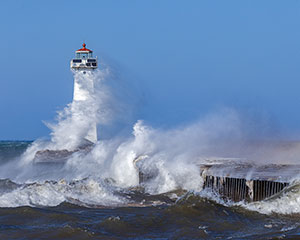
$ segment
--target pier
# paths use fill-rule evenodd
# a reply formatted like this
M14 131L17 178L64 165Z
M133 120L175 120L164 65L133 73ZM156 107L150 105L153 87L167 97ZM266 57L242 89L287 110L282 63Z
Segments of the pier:
M223 164L197 164L200 169L200 174L203 179L203 190L211 191L217 194L225 201L232 201L237 202L242 201L251 202L264 200L277 194L284 190L292 181L296 179L300 172L300 165L277 165L273 164L269 165L255 165L231 163L227 164L221 163ZM146 174L139 170L139 180L141 184L146 182L152 178L156 177L155 173Z

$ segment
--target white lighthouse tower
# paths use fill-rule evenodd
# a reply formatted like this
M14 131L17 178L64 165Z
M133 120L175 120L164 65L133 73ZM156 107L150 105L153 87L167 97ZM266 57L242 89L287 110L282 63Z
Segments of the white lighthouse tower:
M93 58L93 51L86 48L86 44L83 42L82 48L77 50L75 53L75 58L71 60L70 67L74 74L74 84L73 101L72 105L73 109L73 117L78 121L85 121L83 131L85 131L82 136L85 139L84 144L89 143L97 143L97 124L95 119L96 111L85 112L85 109L81 109L93 105L94 84L95 76L94 72L98 66L98 61L97 57Z

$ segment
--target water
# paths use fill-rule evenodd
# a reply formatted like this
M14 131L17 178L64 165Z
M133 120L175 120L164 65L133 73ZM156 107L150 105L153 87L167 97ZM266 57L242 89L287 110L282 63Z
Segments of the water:
M110 128L114 128L113 124L127 119L128 111L121 110L126 104L120 95L116 96L107 82L108 69L85 74L75 73L74 78L80 80L78 87L85 90L86 99L75 101L58 113L57 121L48 125L52 131L50 140L37 140L33 142L11 141L0 141L0 239L296 239L300 239L299 219L300 215L300 183L294 180L284 192L264 201L251 203L239 202L225 202L220 196L202 189L203 181L197 164L211 162L220 157L225 161L235 160L244 162L264 159L265 163L271 162L276 154L289 163L298 163L298 145L283 148L270 146L262 148L262 144L251 145L243 122L235 110L227 109L209 115L191 124L167 129L156 129L138 119L133 126L131 134L118 135L108 138L101 138L103 132ZM88 151L82 150L86 134L94 123L98 124L100 140L90 147ZM39 162L35 157L36 152L46 150L57 151L58 156L55 162ZM145 173L154 173L155 177L144 183L139 185L139 168ZM94 84L93 90L80 85L86 78ZM73 152L62 161L59 156L61 150Z
M24 207L12 209L1 209L1 231L0 235L1 239L42 239L159 239L282 239L286 238L297 239L299 230L297 222L297 217L287 217L265 216L258 214L245 211L241 209L230 209L203 199L194 199L190 202L169 206L136 208L90 209L79 207L69 204L63 204L57 207L51 208L34 208Z
M300 237L299 214L299 208L300 186L295 183L291 189L277 197L260 203L223 203L221 199L207 192L193 192L180 188L174 189L170 192L154 194L141 187L120 187L110 179L103 179L92 176L80 179L66 180L62 178L58 180L51 180L50 175L47 176L48 180L40 180L36 171L43 175L39 166L32 166L31 170L32 176L25 181L14 181L10 179L0 179L0 239L296 239ZM27 142L0 142L1 167L9 166L22 158L22 153L33 143ZM54 171L64 167L60 166L47 167L48 171ZM17 175L10 178L18 179ZM67 172L66 168L61 172Z

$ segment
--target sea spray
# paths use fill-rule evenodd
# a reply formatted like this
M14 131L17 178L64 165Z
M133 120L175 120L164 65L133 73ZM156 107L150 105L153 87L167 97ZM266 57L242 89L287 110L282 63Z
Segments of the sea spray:
M74 75L84 92L81 98L67 105L63 110L58 113L57 123L48 125L52 131L50 141L42 140L35 141L20 158L0 167L1 177L10 179L20 184L18 188L6 193L0 199L0 206L46 205L53 206L65 201L74 203L112 206L116 204L125 204L127 200L116 195L117 192L134 188L139 185L139 171L153 174L153 178L142 184L143 191L149 194L160 194L180 189L197 193L201 191L203 183L198 165L216 160L220 157L229 159L233 157L240 161L248 161L258 147L251 145L245 130L245 125L239 113L233 109L227 108L207 115L192 123L165 129L154 128L140 120L134 124L132 133L126 136L118 135L108 139L101 139L93 145L89 152L75 152L62 164L44 165L35 163L34 159L36 152L47 149L54 150L73 150L84 144L83 140L90 125L96 122L99 127L101 137L101 128L106 125L110 125L123 112L117 109L118 102L114 96L114 89L110 88L108 82L109 71L107 69L84 74L79 72ZM86 79L93 81L94 87L90 88L83 83ZM87 190L82 192L72 186L74 185ZM261 161L257 153L253 159ZM269 147L268 152L279 152ZM261 151L263 156L267 155L265 151ZM120 103L121 109L125 106Z
M233 111L224 111L220 114L213 114L194 124L167 130L159 129L155 129L139 121L134 125L132 135L127 137L116 137L111 139L99 141L88 154L83 154L79 152L71 155L65 165L60 167L54 171L41 175L37 173L32 173L30 169L34 154L37 150L46 149L53 142L35 141L22 157L20 162L19 173L12 175L13 180L17 178L26 180L26 178L33 180L33 176L40 180L55 179L57 180L62 177L69 179L78 179L91 176L107 178L112 178L119 185L124 187L135 186L138 184L138 170L134 164L134 160L141 155L146 155L149 157L144 160L141 166L146 171L158 170L157 178L154 179L145 186L147 190L152 193L159 193L180 188L199 190L202 183L198 168L196 163L199 156L208 156L218 148L223 153L228 143L223 139L230 134L231 140L240 138L240 131L238 127L238 115ZM212 142L217 145L211 145Z
M76 83L74 87L78 89L74 93L74 101L66 106L63 110L58 112L57 124L46 124L52 130L51 135L51 143L49 148L55 150L67 149L68 150L73 150L86 143L84 141L90 130L97 130L90 128L95 128L97 124L106 124L110 121L112 121L112 112L110 106L110 102L112 102L111 94L105 82L106 77L108 73L108 70L98 70L91 72L87 71L86 73L80 72L74 72L74 82Z
M144 185L146 189L151 194L165 192L181 188L189 190L201 190L202 182L200 175L200 170L196 165L198 157L204 155L209 154L212 150L210 146L212 141L216 141L222 149L226 147L216 140L223 138L220 136L231 135L232 139L239 137L239 130L228 126L231 121L237 121L235 114L230 110L226 116L222 111L222 118L219 118L215 115L209 118L219 122L219 125L223 124L226 125L226 131L222 128L218 129L212 125L208 118L198 122L193 125L167 130L153 129L152 127L145 125L142 121L138 121L134 126L132 135L127 138L104 140L97 143L92 151L86 155L76 154L69 159L66 165L70 170L72 176L80 175L81 177L90 175L100 175L114 179L119 186L126 187L138 185L138 167L146 172L157 171L156 177ZM140 156L148 156L139 163L133 163Z

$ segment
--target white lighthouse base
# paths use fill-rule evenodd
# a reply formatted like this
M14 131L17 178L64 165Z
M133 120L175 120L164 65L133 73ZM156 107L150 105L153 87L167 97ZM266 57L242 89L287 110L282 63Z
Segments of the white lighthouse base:
M91 150L92 145L97 142L97 116L98 106L95 95L94 86L97 74L93 71L78 71L74 71L74 86L73 101L62 111L58 113L58 123L54 125L48 125L52 131L51 136L51 142L42 150L36 152L34 159L34 163L55 163L60 162L62 163L68 159L73 153L80 152L86 154Z
M74 73L74 87L72 107L72 117L75 122L77 121L81 126L83 131L85 131L85 135L80 137L92 143L97 143L97 105L95 102L95 95L94 97L95 92L94 88L95 82L95 77L94 70L75 70Z

